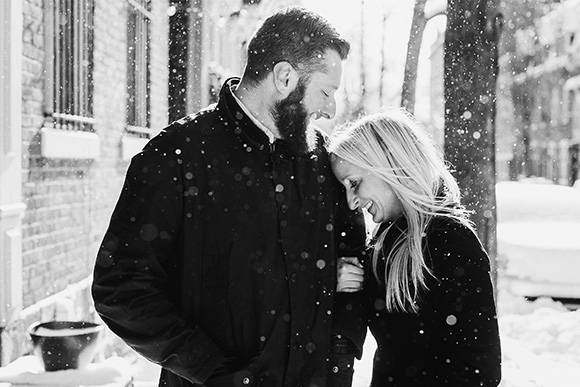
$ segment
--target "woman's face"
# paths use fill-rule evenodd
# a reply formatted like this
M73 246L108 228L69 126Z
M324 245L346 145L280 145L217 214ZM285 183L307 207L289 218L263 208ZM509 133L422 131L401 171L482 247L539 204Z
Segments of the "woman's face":
M347 202L352 210L357 209L366 209L372 216L374 223L382 223L390 220L394 220L402 214L402 205L389 184L370 172L358 167L347 161L332 154L331 162L333 171L338 180L346 187Z

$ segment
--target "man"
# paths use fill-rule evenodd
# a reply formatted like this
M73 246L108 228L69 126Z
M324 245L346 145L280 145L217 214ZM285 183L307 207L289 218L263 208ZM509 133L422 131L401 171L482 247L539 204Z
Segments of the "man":
M364 243L363 227L341 202L343 195L332 174L321 134L307 126L310 118L331 117L335 114L334 94L340 83L342 63L350 47L323 18L307 11L294 8L275 14L265 21L249 43L247 64L241 80L233 78L225 81L217 105L173 123L154 139L131 162L121 195L97 258L92 289L96 309L107 325L137 351L163 367L160 385L179 386L324 386L326 382L337 255L350 255Z

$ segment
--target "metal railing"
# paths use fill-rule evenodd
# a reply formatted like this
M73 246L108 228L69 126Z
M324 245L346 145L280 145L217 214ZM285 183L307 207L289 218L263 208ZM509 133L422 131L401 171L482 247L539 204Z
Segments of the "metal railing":
M93 52L94 30L94 0L45 0L45 18L46 38L45 42L47 53L46 70L46 103L45 108L47 117L49 117L48 123L59 129L93 131Z

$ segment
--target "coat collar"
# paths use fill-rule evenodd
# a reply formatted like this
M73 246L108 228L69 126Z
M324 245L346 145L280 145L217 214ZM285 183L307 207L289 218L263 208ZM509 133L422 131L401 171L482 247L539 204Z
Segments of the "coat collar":
M318 138L317 131L312 127L307 128L307 139L309 151L305 154L300 154L291 146L289 142L283 139L277 139L271 144L269 138L264 131L255 124L238 103L232 92L232 88L236 87L241 79L237 77L233 77L226 80L223 85L220 92L217 108L224 117L228 123L233 123L233 131L243 142L257 149L262 150L274 149L278 152L300 157L310 157L309 153L317 148Z
M260 150L268 149L270 143L269 138L262 129L256 126L252 120L248 116L237 102L232 92L232 88L237 86L241 78L233 77L226 80L221 89L217 106L221 114L226 115L227 121L234 124L233 130L236 135L243 138L243 140Z

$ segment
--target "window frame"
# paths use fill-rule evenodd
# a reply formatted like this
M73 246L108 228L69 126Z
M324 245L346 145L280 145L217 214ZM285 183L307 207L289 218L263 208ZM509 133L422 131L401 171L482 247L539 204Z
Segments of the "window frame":
M94 24L95 0L45 0L45 50L46 54L45 67L45 101L44 105L45 121L45 126L56 129L89 132L94 132L94 100L93 96L94 88L93 80L94 74ZM58 19L65 19L67 23L58 23Z
M126 0L127 8L127 94L126 117L126 134L139 138L151 138L153 131L151 127L151 99L150 95L151 87L151 24L153 17L151 10L151 0Z

